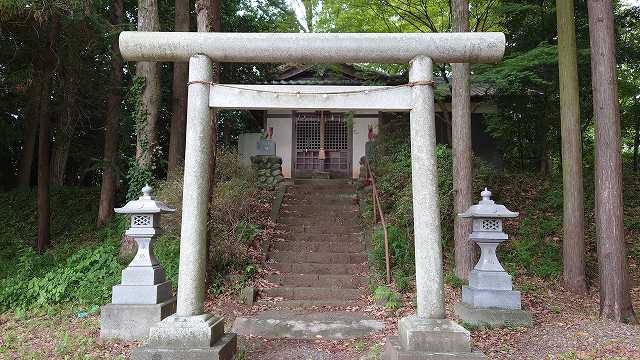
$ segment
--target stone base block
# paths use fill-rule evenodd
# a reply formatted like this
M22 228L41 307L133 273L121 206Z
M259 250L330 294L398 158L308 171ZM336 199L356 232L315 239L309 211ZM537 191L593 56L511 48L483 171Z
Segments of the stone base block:
M112 287L112 304L156 304L164 301L172 296L172 291L171 284L168 280L162 283L154 285L117 285Z
M403 348L399 337L392 337L387 337L387 340L383 356L383 360L489 360L482 352L468 352L448 353L444 353L420 351L407 350Z
M512 281L512 277L507 273L503 271L489 271L471 270L469 277L469 286L473 288L481 289L504 290L513 290Z
M149 329L164 319L175 313L176 309L176 298L174 297L162 303L147 305L117 304L107 304L101 308L100 338L113 338L125 340L146 339L149 334Z
M471 351L470 342L470 333L465 329L454 321L446 319L425 319L419 318L415 315L411 315L400 319L399 324L400 341L403 349L410 351L415 351L439 353L459 353Z
M174 315L167 318L150 329L148 345L152 348L164 348L168 349L181 348L211 348L224 334L224 318L215 317L211 314L202 314L202 315L183 317Z
M512 326L529 326L532 322L531 314L523 310L517 309L480 308L475 308L463 303L457 303L455 306L455 312L458 317L466 323L477 326L499 327Z
M159 264L154 266L130 266L122 270L122 285L150 285L159 284L165 282L166 278L164 270Z
M213 346L204 348L159 348L148 345L133 350L130 357L134 360L232 360L237 348L237 339L236 334L230 333L221 337Z
M519 291L507 290L502 290L480 289L469 286L463 286L462 291L462 302L476 308L490 308L513 309L521 309L521 296Z

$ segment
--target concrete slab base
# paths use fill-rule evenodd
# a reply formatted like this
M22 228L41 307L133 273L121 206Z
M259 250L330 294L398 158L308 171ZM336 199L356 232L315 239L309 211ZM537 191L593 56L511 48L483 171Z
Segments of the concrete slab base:
M229 360L233 359L237 346L237 334L229 333L221 337L213 346L204 348L155 348L149 345L134 349L131 354L132 360Z
M168 300L159 304L134 305L128 304L107 304L101 308L100 337L127 340L146 339L149 334L149 329L164 319L175 313L176 309L176 298L173 297Z
M384 322L368 318L362 314L350 312L317 313L307 314L303 312L286 311L264 312L252 317L238 317L234 322L232 331L242 336L258 336L268 338L314 339L350 339L364 337L374 332L384 330Z
M482 352L465 352L453 353L433 352L410 350L406 350L403 348L399 337L392 336L387 338L383 358L385 360L489 360Z
M457 316L466 323L477 326L499 327L518 326L529 326L532 322L532 318L529 312L519 309L480 308L476 308L464 303L457 303L454 308Z

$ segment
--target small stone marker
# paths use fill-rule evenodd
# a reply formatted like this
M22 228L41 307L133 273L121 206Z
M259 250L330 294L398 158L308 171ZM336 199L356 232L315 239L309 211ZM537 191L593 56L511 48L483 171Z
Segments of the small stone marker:
M513 291L512 278L504 269L497 258L496 251L497 246L508 239L508 235L502 231L502 219L518 217L518 213L509 211L505 206L496 204L491 198L491 192L486 189L481 193L482 199L478 204L472 206L465 212L458 216L473 219L473 231L469 238L481 247L481 257L469 277L469 286L463 286L462 293L462 302L455 306L456 313L464 321L473 325L506 326L529 325L531 321L531 315L521 309L521 296L519 291Z
M116 213L131 214L131 226L125 233L137 242L137 252L133 260L122 272L122 280L121 284L114 286L112 292L112 303L103 307L101 315L101 327L100 336L108 338L137 339L147 337L150 327L176 311L176 299L172 296L171 283L166 280L164 269L160 265L153 253L153 243L160 232L160 214L176 211L163 203L152 199L151 194L152 188L147 185L142 189L143 196L138 199L128 202L124 207L115 209Z
M245 304L251 306L253 306L257 294L257 290L255 287L251 286L250 287L246 287L241 290L240 297L241 301Z

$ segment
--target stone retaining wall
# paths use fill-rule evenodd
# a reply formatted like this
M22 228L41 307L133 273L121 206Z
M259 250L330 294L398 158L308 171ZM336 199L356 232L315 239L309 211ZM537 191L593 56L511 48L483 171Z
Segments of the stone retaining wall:
M285 179L282 172L282 159L277 156L264 156L258 155L251 157L252 165L257 175L257 184L259 188L264 189L272 190Z

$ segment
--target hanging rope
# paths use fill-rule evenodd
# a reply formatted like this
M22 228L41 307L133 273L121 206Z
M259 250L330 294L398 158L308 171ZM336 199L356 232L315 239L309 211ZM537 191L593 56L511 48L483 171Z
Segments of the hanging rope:
M187 83L188 86L194 84L203 84L212 86L223 87L245 91L250 91L260 93L295 95L337 95L360 94L365 94L375 92L381 92L388 91L400 88L408 87L412 88L412 87L424 85L433 87L437 86L436 82L431 80L424 80L411 82L399 85L379 87L374 89L362 89L349 91L331 92L300 92L268 90L261 89L249 88L242 86L216 83L207 81L194 80Z

